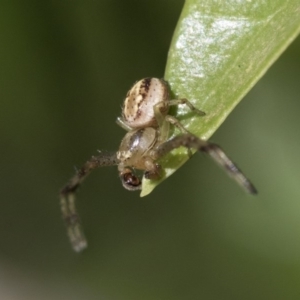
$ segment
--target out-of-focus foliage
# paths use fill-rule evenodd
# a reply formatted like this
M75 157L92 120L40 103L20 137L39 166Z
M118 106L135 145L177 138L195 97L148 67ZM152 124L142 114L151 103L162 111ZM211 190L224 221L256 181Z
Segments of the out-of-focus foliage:
M0 220L0 299L112 299L116 300L155 299L276 299L299 299L300 208L299 165L300 142L298 133L300 103L299 99L300 39L294 42L231 114L212 138L224 148L256 185L260 193L258 198L248 197L205 156L197 155L147 197L141 199L138 193L130 193L122 188L115 168L102 169L91 175L78 194L78 207L89 243L89 248L80 255L72 252L62 223L58 201L58 191L81 164L99 149L116 150L125 132L114 123L127 91L135 80L148 76L163 77L167 53L173 32L183 5L183 1L24 1L3 1L0 12L1 59L0 78L1 201Z

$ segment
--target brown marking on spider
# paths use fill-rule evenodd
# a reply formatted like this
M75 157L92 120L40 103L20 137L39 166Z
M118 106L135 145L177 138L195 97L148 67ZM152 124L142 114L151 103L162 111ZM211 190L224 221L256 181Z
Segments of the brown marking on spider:
M184 104L199 115L206 115L196 108L186 99L169 99L169 92L167 83L163 79L153 78L146 78L137 82L129 91L125 99L122 111L122 117L117 119L117 123L128 132L123 139L117 152L112 154L104 153L94 156L83 165L60 192L60 197L62 213L66 224L68 233L73 249L78 252L87 247L87 243L80 223L80 219L75 208L75 192L85 178L95 169L100 167L117 165L122 185L127 189L131 191L140 190L142 181L134 172L134 170L140 170L144 171L144 178L151 179L156 179L160 178L162 169L158 161L168 153L177 148L183 146L188 149L194 149L206 153L218 164L246 191L251 194L256 194L257 192L254 186L230 159L218 145L209 142L201 139L188 132L180 122L173 116L168 115L169 107L175 105ZM170 124L179 128L182 134L169 139L169 132Z

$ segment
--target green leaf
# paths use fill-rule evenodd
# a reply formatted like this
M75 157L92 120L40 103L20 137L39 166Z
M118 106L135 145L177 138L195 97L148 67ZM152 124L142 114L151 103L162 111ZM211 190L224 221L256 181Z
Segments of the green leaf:
M201 138L208 140L239 102L268 69L300 32L300 0L290 0L213 0L187 0L185 4L175 31L169 52L165 75L165 79L169 82L173 95L177 98L187 98L198 108L206 112L206 117L200 117L191 113L183 106L178 107L174 114L188 130ZM144 180L141 196L149 194L158 184L177 170L188 158L186 149L179 148L166 156L161 162L165 173L162 179L158 181ZM176 129L173 134L177 134Z

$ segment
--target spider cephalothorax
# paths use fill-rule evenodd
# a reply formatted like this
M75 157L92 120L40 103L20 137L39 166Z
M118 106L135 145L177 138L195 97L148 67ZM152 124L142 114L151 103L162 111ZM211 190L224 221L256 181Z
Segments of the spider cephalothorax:
M248 192L252 194L256 194L256 189L246 177L228 157L218 145L209 142L198 138L186 130L176 118L168 114L170 106L184 104L199 115L204 115L206 114L196 108L186 99L170 99L169 94L168 85L163 79L153 78L146 78L137 82L129 91L125 99L122 111L122 116L117 119L117 123L127 131L127 132L121 143L118 151L112 154L102 153L93 157L83 165L60 192L61 205L63 216L65 220L69 237L74 250L79 252L84 249L87 245L75 206L75 193L77 189L82 182L92 170L100 167L107 166L118 165L119 176L124 187L129 190L140 190L142 181L134 172L134 170L140 170L144 171L144 177L148 179L158 179L161 175L161 167L158 162L164 156L178 147L183 146L189 149L193 149L207 153L211 157L226 170L228 174ZM169 130L170 124L179 128L182 134L169 139Z

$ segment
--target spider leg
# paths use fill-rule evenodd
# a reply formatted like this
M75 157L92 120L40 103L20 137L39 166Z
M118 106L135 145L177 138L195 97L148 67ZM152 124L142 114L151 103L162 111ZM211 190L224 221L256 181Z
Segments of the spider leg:
M170 100L168 101L168 105L171 106L182 104L184 104L188 106L189 107L191 111L195 111L198 115L203 116L207 115L202 111L198 109L193 105L192 104L190 101L185 98L180 98L182 99L176 99Z
M167 140L169 135L169 125L171 124L177 127L181 132L182 133L191 134L180 122L178 119L173 116L163 113L171 106L177 106L181 104L184 104L189 107L190 110L195 112L200 116L206 116L205 112L202 111L193 106L191 102L185 98L181 98L183 99L176 99L170 100L166 103L164 102L160 102L158 103L153 107L156 120L158 124L159 128L159 132L160 132L158 141L161 143ZM190 156L191 158L192 154L192 153L190 148L187 148L189 158Z
M116 123L122 128L128 132L131 130L133 129L125 123L122 117L118 117L116 120Z
M236 165L225 153L218 145L202 140L195 136L191 134L182 134L184 135L177 136L172 139L165 142L157 146L151 154L152 157L156 160L162 157L171 151L181 146L188 148L193 148L199 151L207 153L212 159L224 169L225 169L229 176L233 178L236 182L250 194L257 194L257 191L253 184L249 180Z
M184 104L189 107L190 110L195 112L200 116L204 116L205 112L202 111L193 106L191 102L185 98L181 98L183 99L177 99L169 100L166 102L164 101L160 102L153 106L154 113L156 121L160 131L159 141L161 142L167 140L167 139L169 135L169 125L171 124L175 126L183 133L189 133L189 131L181 124L179 120L172 116L167 114L168 111L170 106L177 106L181 104ZM121 126L120 121L118 119L117 123Z
M64 219L67 227L67 232L71 243L73 248L77 252L79 252L87 247L87 242L82 229L79 216L76 210L75 201L75 193L78 188L87 176L95 169L100 167L117 165L119 161L117 160L116 153L112 154L102 153L100 155L94 156L82 166L64 187L60 191L60 202L63 219Z

